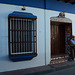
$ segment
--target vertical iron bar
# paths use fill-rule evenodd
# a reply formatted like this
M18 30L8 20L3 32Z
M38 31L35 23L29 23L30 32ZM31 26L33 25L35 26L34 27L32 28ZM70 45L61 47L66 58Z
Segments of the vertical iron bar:
M22 51L21 48L21 18L20 21L20 53Z
M17 51L17 17L16 19L16 53Z
M27 48L26 46L27 50L27 53L29 51L28 48L28 37L29 39L28 34L28 18L27 21Z
M34 36L35 29L34 31L34 19L33 22L33 49L35 54L35 36L34 38L35 34Z
M8 24L9 22L8 27L8 31L9 41L8 39L9 45L9 55L10 55L12 51L12 47L10 50L10 45L11 47L12 43L10 43L10 40L12 36L9 36L12 34L9 32L13 32L10 30L11 23L11 19L12 18L8 19ZM12 41L11 40L11 42L12 42Z
M35 31L34 29L35 33L36 31L35 36L36 36L35 39L35 52L37 53L37 23L35 19L34 21L35 29L34 27Z
M13 18L12 21L12 54L14 49L13 48Z
M30 21L30 27L29 25L30 29L29 27L30 31L30 35L29 33L30 37L30 51L32 51L32 21Z
M18 24L19 32L18 36L19 40L19 51L20 53L20 18L18 22L19 22Z
M19 52L19 20L17 18L17 52Z
M16 19L14 17L14 25L13 23L14 27L14 51L16 54L16 33L15 28L16 30L16 24L15 23Z
M27 20L25 18L25 24L24 26L25 28L24 27L25 31L24 38L25 36L24 40L25 38L25 53L26 51L26 47L27 45L26 40L27 36L26 31L27 33L27 26L26 28L27 24Z
M23 40L24 44L23 42L23 48L26 53L25 48L25 18L23 21Z
M23 23L22 25L22 18L21 21L21 52L23 52L22 47L22 42L23 44L22 39L22 31L23 31L22 27Z
M28 25L27 26L28 30L28 34L27 43L28 41L27 46L27 52L31 51L30 50L30 28L29 30L30 24L30 20L28 18Z

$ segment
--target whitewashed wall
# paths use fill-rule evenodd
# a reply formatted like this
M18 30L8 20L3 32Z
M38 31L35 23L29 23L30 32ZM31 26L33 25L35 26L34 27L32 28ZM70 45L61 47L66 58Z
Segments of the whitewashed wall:
M9 5L5 4L0 4L0 72L8 71L20 69L30 68L33 67L45 65L45 50L44 46L45 48L44 42L45 44L45 40L44 35L45 37L44 32L44 10L42 9L28 7L27 6L25 11L23 11L21 10L22 6ZM36 16L37 16L37 55L38 53L37 57L33 58L32 60L26 61L12 62L13 61L9 60L8 53L8 15L14 11L25 12L33 13L32 14Z

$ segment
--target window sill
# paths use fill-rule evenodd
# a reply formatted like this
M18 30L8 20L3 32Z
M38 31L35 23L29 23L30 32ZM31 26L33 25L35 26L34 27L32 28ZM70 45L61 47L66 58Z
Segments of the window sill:
M20 61L25 61L30 60L37 56L37 53L36 55L32 55L24 56L20 56L10 57L9 55L9 59L15 62Z

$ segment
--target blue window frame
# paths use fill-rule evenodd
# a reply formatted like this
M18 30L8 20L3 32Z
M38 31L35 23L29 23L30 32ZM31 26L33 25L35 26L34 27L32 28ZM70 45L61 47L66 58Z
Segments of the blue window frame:
M10 14L9 13L8 20L8 25L9 29L8 27L9 40L8 38L9 42L9 58L14 61L27 60L29 60L36 56L37 56L37 26L36 21L37 17L30 13L18 12L14 12Z

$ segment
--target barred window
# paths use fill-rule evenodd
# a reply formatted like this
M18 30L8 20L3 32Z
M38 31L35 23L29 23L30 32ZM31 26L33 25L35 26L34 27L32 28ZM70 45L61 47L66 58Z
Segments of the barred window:
M37 54L37 30L36 19L32 18L17 17L12 16L14 17L9 16L9 24L8 25L9 29L8 27L9 37L9 56L13 56L16 55L14 56L28 55L32 55Z

